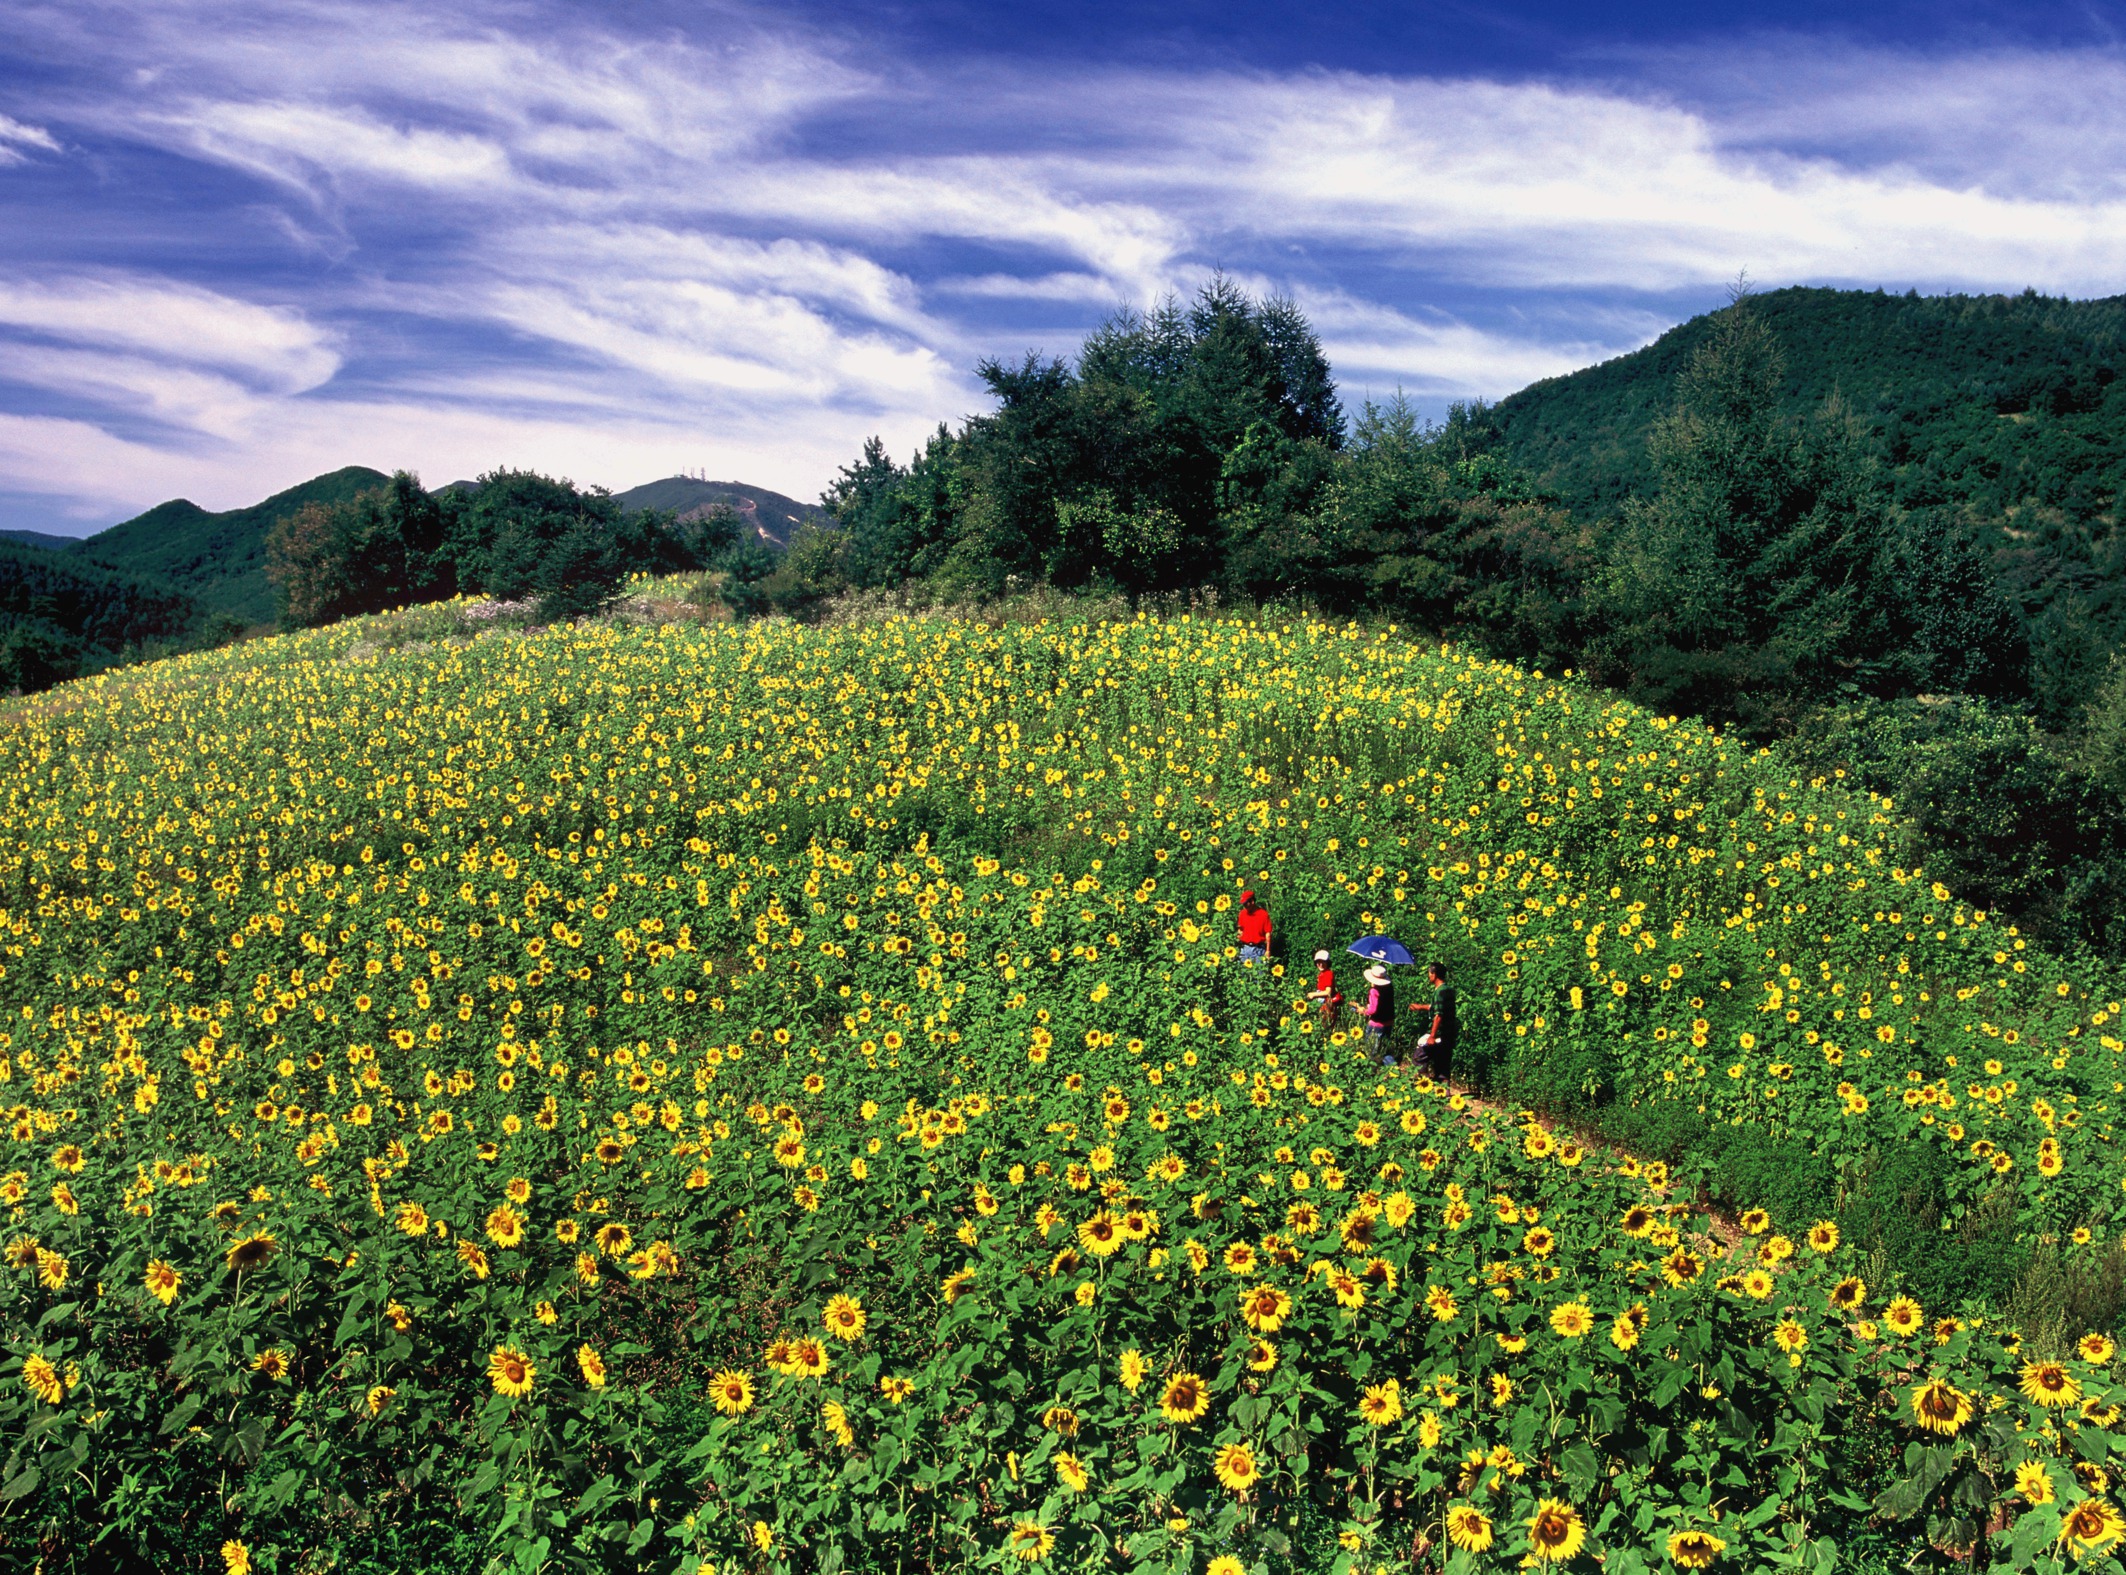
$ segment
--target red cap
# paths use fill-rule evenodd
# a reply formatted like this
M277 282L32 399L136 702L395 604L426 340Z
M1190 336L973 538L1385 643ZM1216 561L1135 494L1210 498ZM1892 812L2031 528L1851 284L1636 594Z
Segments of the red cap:
M1254 890L1244 890L1241 895L1241 901L1246 902L1255 896Z

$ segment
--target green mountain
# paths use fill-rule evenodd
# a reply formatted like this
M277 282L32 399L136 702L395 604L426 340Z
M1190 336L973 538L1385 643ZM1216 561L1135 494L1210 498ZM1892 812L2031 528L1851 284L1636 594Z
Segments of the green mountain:
M776 548L786 546L790 535L801 523L827 524L828 516L820 505L803 503L776 492L738 482L717 482L678 475L636 487L615 496L625 509L650 509L673 512L683 519L692 517L716 505L727 505L736 511L752 538Z
M2126 296L2080 302L2035 295L1942 297L1795 287L1755 296L1752 303L1785 352L1783 401L1790 414L1811 414L1836 394L1879 446L1904 506L1951 506L1975 522L2004 522L2032 511L2086 524L2111 510L2126 469ZM1648 429L1670 408L1678 376L1708 335L1709 316L1683 323L1638 351L1571 374L1538 382L1500 402L1493 413L1512 459L1577 512L1606 512L1649 487Z
M277 614L273 592L265 577L265 539L273 525L311 503L337 503L389 482L387 475L363 466L350 466L312 479L247 508L212 513L185 499L170 500L73 546L72 553L89 561L186 592L211 611L225 612L251 624L270 623Z

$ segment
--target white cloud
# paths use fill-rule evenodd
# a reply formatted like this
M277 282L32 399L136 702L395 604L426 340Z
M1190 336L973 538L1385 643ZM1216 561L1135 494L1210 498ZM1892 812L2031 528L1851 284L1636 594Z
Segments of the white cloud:
M40 279L0 277L0 326L45 339L124 352L159 362L219 369L260 390L289 396L327 382L341 364L330 334L311 324L302 313L285 307L260 305L196 287L136 275L104 274Z
M0 114L0 166L28 161L25 149L54 153L60 152L60 145L45 129L15 120L4 114Z
M1634 349L1657 336L1668 324L1652 314L1595 314L1606 337L1561 339L1534 333L1506 334L1439 313L1418 318L1346 293L1301 289L1295 299L1316 328L1348 398L1380 398L1398 388L1415 397L1442 399L1479 397L1493 400L1535 381L1568 372Z
M974 406L973 361L1038 343L1059 352L1115 306L1190 290L1216 265L1300 297L1348 388L1489 396L1634 346L1745 267L1760 280L2109 293L2126 242L2126 63L2107 55L1845 56L1801 40L1636 61L1632 81L1481 81L1347 73L1217 74L1065 68L932 74L733 5L693 13L681 31L644 37L529 3L432 7L322 0L263 10L226 0L117 0L0 16L0 41L110 84L22 102L40 125L0 118L0 162L92 137L115 158L133 144L252 180L241 201L288 237L269 305L241 270L212 290L97 257L0 283L0 377L109 413L103 421L16 415L0 441L0 485L137 506L177 490L232 504L353 459L453 476L511 461L623 486L662 469L710 468L808 495L876 427L902 452L931 425ZM169 270L212 278L211 236Z

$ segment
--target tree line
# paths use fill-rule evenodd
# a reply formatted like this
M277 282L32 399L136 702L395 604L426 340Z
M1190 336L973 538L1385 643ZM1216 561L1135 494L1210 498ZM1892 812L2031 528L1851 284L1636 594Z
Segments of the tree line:
M825 496L835 524L793 540L784 603L798 609L850 589L919 586L942 597L994 594L1034 582L1135 596L1209 587L1228 599L1387 619L1545 668L1572 667L1652 708L1725 722L1814 770L1843 770L1902 804L1913 831L1913 858L1974 900L2017 913L2048 940L2126 954L2126 670L2116 657L2065 704L2032 650L2031 628L1978 533L1950 512L1904 504L1880 445L1836 396L1803 413L1789 409L1784 346L1748 295L1712 317L1645 440L1647 485L1605 509L1569 508L1514 464L1494 410L1471 402L1428 424L1401 397L1342 411L1318 339L1289 301L1257 301L1219 280L1192 302L1116 318L1087 339L1073 362L1033 357L979 368L996 408L934 434L904 466L873 439Z
M466 592L535 603L549 619L595 610L633 573L711 569L733 610L809 616L848 592L891 590L942 601L1003 596L1036 586L1140 599L1213 592L1228 603L1291 606L1391 621L1546 669L1572 667L1656 710L1705 716L1780 748L1810 771L1842 769L1898 801L1912 826L1913 858L1973 900L2020 914L2045 939L2126 954L2126 677L2116 661L2085 703L2065 715L2035 703L2030 629L1980 541L1950 516L1901 504L1879 447L1839 399L1792 410L1780 338L1746 295L1712 317L1676 378L1668 410L1646 430L1646 486L1603 509L1570 508L1515 466L1494 410L1469 402L1428 423L1400 396L1345 412L1317 334L1289 299L1255 299L1221 278L1187 302L1119 314L1085 340L1075 355L982 363L992 408L937 430L902 464L874 437L825 491L831 524L800 527L781 556L747 539L728 510L689 519L621 509L608 493L513 470L431 494L408 474L348 503L306 506L270 538L268 562L291 624L308 624Z
M280 600L282 626L296 629L469 593L531 605L535 617L548 621L593 613L614 599L633 575L709 571L718 575L725 598L741 613L769 607L780 583L781 558L748 535L734 509L719 505L682 517L668 511L624 509L609 492L523 470L499 469L468 483L428 492L411 472L399 471L388 483L341 502L308 504L275 527L266 541L267 572Z

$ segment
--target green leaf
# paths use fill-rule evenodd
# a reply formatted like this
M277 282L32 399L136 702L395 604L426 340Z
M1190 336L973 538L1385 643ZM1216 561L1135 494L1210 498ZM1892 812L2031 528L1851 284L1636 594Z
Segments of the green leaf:
M26 1466L17 1474L0 1487L0 1501L10 1501L24 1497L35 1489L41 1480L40 1469L33 1464Z
M203 1395L196 1391L183 1397L165 1418L158 1431L160 1436L167 1436L187 1426L203 1405Z
M1591 1491L1602 1478L1602 1463L1595 1451L1585 1441L1578 1441L1562 1451L1558 1458L1558 1465L1567 1482L1582 1494Z

